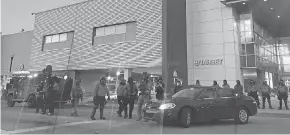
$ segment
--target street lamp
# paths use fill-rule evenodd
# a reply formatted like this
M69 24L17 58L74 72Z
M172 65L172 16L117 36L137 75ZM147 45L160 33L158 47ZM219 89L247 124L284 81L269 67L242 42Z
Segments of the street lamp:
M11 74L12 65L14 57L14 52L13 54L12 52L11 57L10 70L9 70Z

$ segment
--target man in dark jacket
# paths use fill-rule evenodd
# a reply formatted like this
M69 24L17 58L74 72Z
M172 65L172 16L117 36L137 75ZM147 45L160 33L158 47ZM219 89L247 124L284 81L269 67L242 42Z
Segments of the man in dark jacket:
M162 78L159 78L157 85L155 89L156 95L156 99L159 100L163 100L164 98L164 86Z
M287 86L286 88L285 84L283 80L280 80L279 86L277 87L278 97L279 103L280 107L279 105L279 110L282 110L282 100L284 100L284 102L286 110L289 110L288 105L288 91L289 93Z
M271 103L270 95L271 93L271 89L269 85L268 85L266 81L264 81L261 87L262 99L262 109L265 109L265 100L267 99L269 106L270 109L273 109Z

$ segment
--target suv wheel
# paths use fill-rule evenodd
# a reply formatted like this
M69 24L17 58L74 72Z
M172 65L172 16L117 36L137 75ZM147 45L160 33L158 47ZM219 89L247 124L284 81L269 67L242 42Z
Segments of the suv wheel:
M8 108L9 107L13 107L15 105L15 101L13 101L13 95L9 95L7 101Z
M181 110L180 119L180 123L182 127L187 128L191 125L192 112L190 108L185 108Z
M249 114L247 110L248 109L246 109L243 107L241 107L237 112L236 116L235 121L237 124L247 124L249 119Z

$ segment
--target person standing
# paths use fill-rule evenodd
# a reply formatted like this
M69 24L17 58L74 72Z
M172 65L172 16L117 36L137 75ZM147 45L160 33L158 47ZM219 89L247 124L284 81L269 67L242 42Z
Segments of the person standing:
M162 79L161 77L158 81L158 82L155 89L156 95L156 99L159 100L163 100L164 98L164 84Z
M181 90L182 89L182 85L180 80L178 79L177 78L174 89L174 94L175 94Z
M236 85L234 87L234 93L236 94L243 95L243 87L238 79L236 82Z
M268 85L266 81L264 81L261 87L262 99L262 109L265 109L265 103L266 99L267 99L269 106L270 109L273 109L271 103L270 95L271 93L271 89L269 85Z
M219 89L222 88L218 85L217 81L214 80L213 83L212 87L215 89Z
M135 101L137 98L138 90L136 84L134 82L133 78L131 77L128 78L128 82L125 86L125 87L124 106L123 104L124 108L125 115L124 118L128 118L128 104L129 106L129 119L132 119L132 114L134 107Z
M124 107L124 101L126 100L124 100L126 92L125 89L126 82L123 78L121 81L120 79L120 84L117 89L117 98L119 106L119 108L117 112L118 116L118 117L122 117L122 115L121 115L123 111Z
M72 101L71 99L72 105L72 111L71 116L78 116L77 110L78 108L79 102L83 95L83 92L80 86L81 82L80 80L76 80L75 85L72 89L71 91L71 95Z
M53 78L52 76L52 81L51 81L53 85L52 87L50 86L48 90L48 94L47 99L49 112L48 115L54 115L55 103L56 105L55 100L55 99L58 89L59 91L59 84L60 82L59 77L58 79L55 75Z
M196 80L196 82L195 86L196 86L200 87L201 85L199 80Z
M39 113L39 109L41 109L42 112L40 113L44 113L44 108L45 110L44 106L45 108L44 101L44 90L43 92L44 87L44 83L42 81L41 84L40 83L36 89L35 94L36 92L36 113Z
M94 87L93 92L94 90L94 99L93 97L94 104L92 112L90 117L92 121L93 120L96 120L95 115L97 109L99 108L100 112L100 118L101 120L105 120L106 119L103 115L103 112L105 104L106 98L105 99L106 94L108 96L108 100L110 100L109 89L107 87L106 83L106 79L105 77L101 77L100 82L101 83L97 83Z
M279 105L279 110L282 110L282 100L284 100L284 102L286 110L289 110L288 105L288 91L289 93L287 86L286 88L285 84L283 80L280 80L279 85L277 88L278 95Z
M151 96L150 92L151 94L150 87L148 78L149 80L149 78L147 74L145 74L147 73L143 74L143 80L140 85L139 87L140 95L139 93L138 104L138 109L137 107L138 111L137 109L138 118L137 121L140 121L143 117L142 118L143 112L142 114L143 110L142 112L143 108L143 105L147 103L148 101L149 103L149 97Z
M251 79L249 87L245 90L248 90L245 92L249 94L248 95L254 98L257 104L258 109L260 109L260 104L258 96L258 90L257 86L256 86L254 81L252 80Z
M230 88L230 86L228 84L227 80L223 80L223 83L222 88Z

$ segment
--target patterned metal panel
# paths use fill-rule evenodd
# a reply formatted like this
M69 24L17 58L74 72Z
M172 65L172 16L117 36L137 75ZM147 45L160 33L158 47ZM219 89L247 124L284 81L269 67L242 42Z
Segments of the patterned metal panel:
M41 70L48 64L52 65L54 70L66 70L67 68L73 70L83 70L100 68L121 67L150 67L161 66L162 48L162 0L91 0L84 2L51 10L35 14L35 27L33 37L30 70ZM121 23L130 22L134 20L137 24L136 41L99 45L92 46L93 34L93 28ZM63 32L68 32L70 31L74 31L74 39L71 52L71 54L69 49L63 50L41 51L43 40L43 36Z

